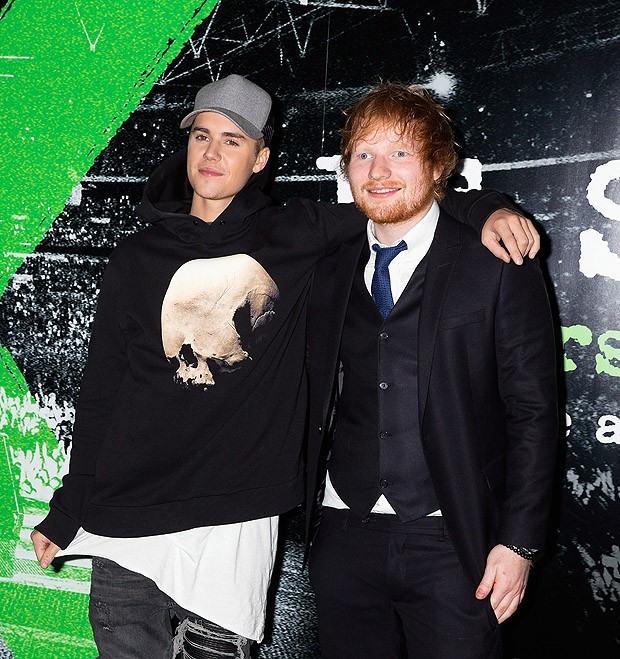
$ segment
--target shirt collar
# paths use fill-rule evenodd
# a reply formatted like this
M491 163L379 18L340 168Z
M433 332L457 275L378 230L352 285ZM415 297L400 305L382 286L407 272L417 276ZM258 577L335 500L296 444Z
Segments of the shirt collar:
M402 237L393 244L397 244L403 239L407 244L408 250L412 250L415 245L421 245L430 244L434 236L439 216L439 204L434 200L426 215ZM367 235L369 244L372 253L372 245L377 244L381 247L386 247L390 246L379 242L374 235L374 222L368 219L367 228Z

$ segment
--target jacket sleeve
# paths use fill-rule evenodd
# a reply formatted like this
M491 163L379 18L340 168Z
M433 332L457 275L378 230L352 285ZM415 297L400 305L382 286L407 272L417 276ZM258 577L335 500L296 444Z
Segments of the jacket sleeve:
M123 290L122 280L119 276L114 253L106 269L100 291L89 347L88 358L78 400L72 438L69 470L63 479L63 484L54 494L50 502L50 512L36 528L49 539L64 549L71 541L82 524L93 487L97 454L105 435L120 385L127 367L126 344L121 325L120 296Z
M528 260L523 267L505 263L500 284L495 327L499 393L504 405L507 440L505 484L498 541L503 544L511 544L536 549L544 548L555 467L558 426L555 341L550 309L543 278L537 260Z
M458 192L452 189L447 189L446 193L440 204L441 208L457 220L473 227L480 235L485 222L492 213L503 208L516 212L519 212L506 196L501 193L491 189L479 190L472 190L464 192Z

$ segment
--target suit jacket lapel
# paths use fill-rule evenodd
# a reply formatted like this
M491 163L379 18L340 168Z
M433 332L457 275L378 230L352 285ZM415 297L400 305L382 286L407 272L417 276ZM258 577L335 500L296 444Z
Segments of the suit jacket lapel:
M327 339L326 365L325 376L331 380L325 382L323 390L327 393L323 401L323 418L327 417L333 383L332 378L338 367L338 357L348 302L357 265L363 249L367 242L366 231L357 240L342 244L338 253L338 264L334 278L334 285L331 302L329 306L331 314Z
M461 248L460 241L460 226L454 219L441 211L435 235L428 254L428 262L423 294L421 303L418 336L418 387L420 424L423 422L438 327L444 305L445 297Z

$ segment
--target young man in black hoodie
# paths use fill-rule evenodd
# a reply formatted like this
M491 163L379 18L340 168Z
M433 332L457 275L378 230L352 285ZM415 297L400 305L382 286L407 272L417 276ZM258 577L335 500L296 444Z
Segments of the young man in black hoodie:
M331 206L297 198L282 208L274 206L263 191L269 152L271 99L266 92L241 76L232 75L202 88L181 127L191 127L187 148L162 164L148 180L140 212L151 226L122 241L111 256L101 287L86 370L76 411L69 472L51 500L49 514L31 534L38 560L45 569L58 552L94 556L89 614L100 656L114 659L175 656L183 649L197 648L225 656L248 657L251 640L262 640L266 596L275 554L278 515L298 505L304 497L302 447L306 416L306 381L304 367L307 303L315 263L324 255L363 230L364 223L353 206ZM525 220L500 209L507 205L503 197L491 191L448 197L447 210L480 226L493 210L500 222L487 229L493 243L497 227L512 221L527 247L533 246Z

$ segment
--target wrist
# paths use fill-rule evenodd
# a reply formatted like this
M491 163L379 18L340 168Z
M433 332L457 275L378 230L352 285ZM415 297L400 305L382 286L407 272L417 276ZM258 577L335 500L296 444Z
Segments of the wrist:
M503 545L518 555L526 560L533 562L539 553L539 550L530 548L527 548L510 544L505 544Z

